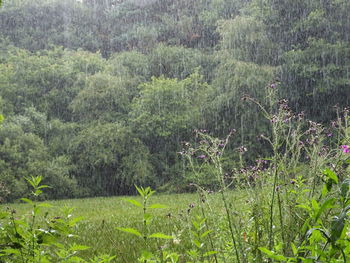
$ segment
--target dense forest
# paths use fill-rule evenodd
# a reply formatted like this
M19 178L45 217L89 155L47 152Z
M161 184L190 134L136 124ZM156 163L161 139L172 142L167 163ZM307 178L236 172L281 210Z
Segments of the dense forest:
M46 198L60 198L133 194L134 185L147 185L169 191L188 191L188 185L191 181L191 172L181 154L183 143L195 141L195 129L223 138L235 129L234 139L227 146L228 157L242 156L242 149L247 150L243 157L248 163L272 150L268 144L260 143L255 136L269 133L269 124L258 107L241 98L247 95L267 105L265 86L278 89L279 98L286 98L291 109L296 112L303 112L308 119L326 124L336 117L334 106L344 107L350 104L350 0L104 0L4 0L0 9L0 112L5 118L0 127L0 201L12 201L24 196L28 189L24 177L28 175L43 176L45 184L52 186L46 192ZM229 174L236 165L236 158L228 158L224 167Z

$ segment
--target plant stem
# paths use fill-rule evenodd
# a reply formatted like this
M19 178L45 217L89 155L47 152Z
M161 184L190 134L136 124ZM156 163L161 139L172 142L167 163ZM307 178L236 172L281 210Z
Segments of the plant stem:
M200 205L203 218L206 218L207 219L206 221L208 222L208 218L206 217L205 210L202 203L201 196L199 193L199 201L201 205ZM208 236L211 247L211 248L214 252L215 250L212 238L210 233L209 232ZM214 255L214 259L216 263L218 263L217 255L215 253ZM207 232L208 231L210 230L208 224L205 224Z
M15 234L18 243L20 247L19 249L20 251L22 262L27 262L24 259L24 257L21 245L19 238L20 235L19 234L17 230L17 229L14 217L13 218L13 214L11 214L11 221L13 225L16 235Z
M277 196L278 202L279 212L281 232L282 238L283 250L286 255L286 242L285 237L284 226L282 210L282 204L280 196L280 194L281 193L277 192Z
M228 207L224 191L223 190L221 191L222 201L223 201L226 213L228 224L230 230L231 236L233 243L237 260L238 263L240 262L240 258L239 253L237 246L237 244L235 236L233 229L233 225L232 224L230 212Z
M275 194L277 183L277 177L278 173L277 171L277 167L275 167L274 180L272 192L272 195L270 207L270 219L269 236L269 248L271 251L274 243L273 230L273 210L274 204Z
M36 214L35 209L36 211L36 203L34 203L33 206L33 214L31 227L30 231L31 229L32 239L32 254L33 260L34 262L35 254L35 230L34 230Z

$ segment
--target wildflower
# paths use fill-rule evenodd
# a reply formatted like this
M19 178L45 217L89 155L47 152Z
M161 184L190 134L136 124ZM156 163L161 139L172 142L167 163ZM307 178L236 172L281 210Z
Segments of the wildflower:
M278 101L278 104L283 105L287 105L288 104L288 100L286 99L282 99Z
M297 115L299 121L303 119L304 119L305 114L304 113L303 111Z
M242 146L238 148L238 150L240 154L245 154L243 153L247 152L247 148L243 146Z
M270 86L270 88L275 89L277 87L276 83L272 83Z
M341 149L343 150L343 153L350 153L350 149L348 145L341 145Z
M275 115L274 114L270 120L271 123L276 123L277 121L277 116Z
M288 123L290 119L290 118L287 117L284 119L284 123Z
M205 159L206 157L206 155L202 154L203 155L199 155L198 158L201 159Z

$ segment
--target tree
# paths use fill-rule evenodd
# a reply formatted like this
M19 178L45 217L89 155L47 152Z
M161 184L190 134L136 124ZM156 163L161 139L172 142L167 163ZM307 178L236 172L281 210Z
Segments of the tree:
M215 71L215 77L212 84L216 91L216 95L211 104L208 116L211 124L209 129L214 131L221 136L225 136L232 129L236 129L239 135L235 139L235 146L239 146L244 145L249 147L254 144L257 134L267 133L265 120L259 108L247 104L242 98L249 96L259 101L264 104L266 96L265 91L265 87L272 82L276 73L276 68L269 66L262 66L249 62L240 61L230 58L228 54L222 61Z
M245 16L238 16L233 19L221 21L218 28L221 38L221 50L224 50L228 53L235 59L249 62L253 62L257 64L272 64L274 57L274 46L272 42L269 38L264 24L260 21L253 17Z
M130 96L127 87L128 82L118 77L116 77L102 73L98 73L85 79L85 88L80 91L70 104L72 111L77 120L88 121L98 120L111 121L125 119L125 115L128 113L130 101Z
M130 194L134 184L146 184L153 185L153 180L152 167L149 162L149 156L148 151L139 139L135 138L128 128L119 123L107 123L103 124L95 122L81 130L70 143L69 148L69 153L72 157L72 161L75 165L75 169L74 173L78 181L80 186L88 190L88 195L113 195Z
M140 85L140 95L133 100L130 116L133 129L137 135L145 144L149 149L154 158L153 164L157 169L157 175L164 175L160 180L165 181L169 179L163 177L167 172L176 162L177 157L175 152L181 147L180 142L187 139L191 136L193 129L197 128L204 125L204 109L207 105L211 87L203 81L201 77L198 73L194 73L187 78L181 81L174 79L168 79L163 77L157 78L153 77L151 81Z
M70 177L69 168L69 163L65 161L60 157L55 159L50 156L42 140L37 135L28 132L24 132L20 124L15 124L7 120L0 128L0 182L6 190L6 194L3 199L6 201L12 201L24 196L28 193L27 185L25 178L33 174L43 177L45 183L55 182L55 187L61 186L60 189L53 190L48 192L50 198L72 197L76 194L75 189L76 181Z
M206 56L198 50L194 49L187 48L182 46L169 46L162 44L158 44L149 55L150 60L151 74L153 76L159 77L163 75L166 77L171 78L183 79L187 77L198 67L203 66L202 69L211 65L210 61L204 61ZM205 65L205 62L209 63Z

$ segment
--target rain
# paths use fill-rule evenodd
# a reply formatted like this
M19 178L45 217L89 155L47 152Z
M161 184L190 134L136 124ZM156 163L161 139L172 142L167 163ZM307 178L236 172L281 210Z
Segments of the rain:
M346 124L336 125L349 112L350 97L350 0L81 0L1 0L0 6L0 203L15 202L28 193L26 175L42 176L44 184L52 186L45 191L45 199L60 199L136 195L138 191L135 186L148 186L166 193L194 192L190 185L203 183L203 188L219 192L220 184L213 183L215 162L210 163L210 154L204 152L215 148L215 137L225 149L225 154L216 149L216 154L224 161L220 169L229 176L252 173L249 178L236 178L226 187L231 190L244 184L258 185L255 172L256 162L280 152L287 156L288 147L322 141L320 133L325 135L326 147L349 143L346 136L341 136L332 129L340 127L348 132ZM299 129L308 140L284 142L294 136L293 129ZM300 151L297 162L307 163L309 152ZM301 166L287 173L293 180L297 178ZM282 138L267 140L283 130ZM312 149L321 156L326 148ZM199 183L195 181L199 174L206 174ZM317 133L322 125L324 132ZM192 167L201 170L197 174Z

